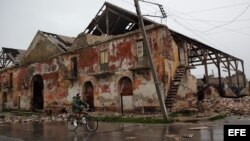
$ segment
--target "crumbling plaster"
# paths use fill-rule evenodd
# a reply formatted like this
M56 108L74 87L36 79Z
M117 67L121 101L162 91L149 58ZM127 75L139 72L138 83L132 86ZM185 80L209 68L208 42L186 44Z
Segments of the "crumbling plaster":
M186 71L186 72L183 79L181 81L179 85L179 89L178 89L176 97L172 111L173 112L181 111L182 110L192 108L197 108L198 104L197 89L197 81L196 77L193 76L190 72L191 71Z
M30 45L23 58L21 61L22 64L33 63L37 62L52 56L58 55L64 52L59 48L58 48L56 44L52 41L40 31L38 31Z
M14 99L20 96L20 109L30 109L33 95L32 88L32 79L34 75L38 74L42 76L44 85L44 89L43 93L44 97L44 105L45 107L51 104L66 105L70 105L73 96L78 92L83 93L83 87L86 82L90 81L94 88L94 105L96 108L105 107L114 107L119 110L120 106L119 81L122 77L127 77L131 79L133 86L133 95L129 97L124 97L124 103L129 103L123 108L132 109L138 106L159 106L152 76L151 71L142 69L133 71L129 69L137 65L138 66L135 45L137 40L141 38L138 31L122 36L120 34L119 38L112 38L92 45L86 46L79 44L81 46L67 53L54 57L49 57L35 63L25 65L11 69L0 73L1 76L8 74L12 71L13 75L13 87L9 95L15 95ZM176 69L179 64L178 59L178 49L166 27L160 26L156 26L147 31L154 62L159 79L163 87L164 97L165 97L170 81L173 76ZM101 73L99 52L106 49L109 51L109 60L108 67L112 74L99 77L92 74ZM70 60L71 57L78 57L78 78L73 80L66 79L70 72L71 65Z

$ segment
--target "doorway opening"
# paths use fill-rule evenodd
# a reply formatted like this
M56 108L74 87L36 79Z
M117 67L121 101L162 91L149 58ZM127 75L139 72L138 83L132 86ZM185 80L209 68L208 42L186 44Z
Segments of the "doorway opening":
M94 89L93 84L89 81L85 82L85 83L83 87L83 96L88 104L89 104L90 111L94 111L95 107L94 106Z
M32 106L33 110L42 110L44 107L44 101L43 92L44 86L43 79L41 75L35 75L33 78L33 95Z
M119 81L119 88L120 96L121 112L123 116L125 110L132 110L133 108L133 91L132 82L130 78L126 77L122 77Z
M3 92L2 99L2 111L5 111L7 108L7 93L5 92Z

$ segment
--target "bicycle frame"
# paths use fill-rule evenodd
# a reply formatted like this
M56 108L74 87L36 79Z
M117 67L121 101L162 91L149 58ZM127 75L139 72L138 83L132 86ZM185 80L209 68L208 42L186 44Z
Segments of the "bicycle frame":
M93 132L97 130L98 126L98 122L94 117L89 114L83 113L85 114L79 114L71 113L68 118L67 123L68 126L67 126L69 130L73 131L77 129L79 125L80 126L84 126L82 125L85 124L88 130L88 131ZM87 123L84 123L82 119L85 118L85 122ZM75 122L76 120L77 124L76 126L74 122Z

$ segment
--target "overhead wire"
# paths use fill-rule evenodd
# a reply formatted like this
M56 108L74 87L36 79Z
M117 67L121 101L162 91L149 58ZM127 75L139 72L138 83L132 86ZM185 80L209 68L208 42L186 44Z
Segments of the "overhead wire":
M219 26L212 24L206 20L203 20L196 18L195 17L190 15L186 13L180 12L177 13L181 13L186 16L191 17L190 21L191 20L193 20L202 22L211 26L213 26L214 30L216 28L219 28ZM234 32L240 34L250 36L250 34L244 32L236 31L226 28L225 28L222 26L220 26L221 28L225 30ZM228 22L223 24L223 25L227 25L231 23L235 21L233 21L231 19L230 23ZM204 31L198 30L193 30L195 31L199 31L204 33L208 31L206 29L205 31L203 30ZM185 18L181 18L181 17L175 14L171 14L174 15L175 15L179 17L180 19L185 20L186 20ZM167 9L172 9L169 7L169 5ZM238 16L241 15L240 13ZM249 7L248 5L247 9ZM243 13L245 11L244 9ZM170 16L169 16L170 18L172 17ZM249 20L250 20L250 19L246 19ZM240 19L239 21L241 21ZM236 19L235 20L236 22Z
M229 21L215 20L204 20L200 19L188 18L190 19L186 18L181 18L184 20L189 20L201 22L205 22L218 23L226 23ZM243 22L250 21L250 19L243 19L239 20L235 20L234 22Z
M206 31L203 32L208 32L220 27L228 25L232 23L244 14L248 9L250 5L249 3L246 8L240 13L230 21L227 23L216 26Z
M221 27L222 29L236 33L243 35L245 35L250 36L250 34L243 32L235 31L231 29L226 29L228 28ZM192 19L196 19L196 20L198 19L188 14L184 14L187 16L191 17ZM213 24L203 21L200 22L202 22L209 25L214 26ZM178 16L175 17L177 17L182 20L182 18ZM198 30L193 30L191 31L195 31L200 32ZM176 11L179 13L182 13L180 12ZM244 9L243 13L245 11ZM170 9L172 8L167 8ZM200 33L202 33L201 31Z
M241 13L244 14L244 13L249 7L250 3L248 1L247 3L243 3L230 5L221 7L211 8L203 10L187 12L179 12L176 14L177 13L172 14L168 14L168 17L170 17L174 15L179 16L177 17L182 18L178 15L185 15L190 17L193 19L191 19L189 20L194 20L202 22L211 26L213 26L213 28L219 28L221 27L222 29L243 35L250 36L250 34L243 32L233 30L226 28L222 27L224 26L219 26L219 27L216 25L209 23L210 22L206 20L202 20L189 15L188 13L195 13L209 11L216 10L220 9L227 8L235 7L245 5L247 4L248 5L243 12L242 11L238 16L242 15L241 14ZM230 24L229 22L242 21L246 20L250 20L250 19L246 19L238 20L234 18L234 21L230 20L228 23L228 21L222 25L226 24L226 25ZM169 6L165 5L164 6L168 8L166 9L172 9ZM206 30L204 31L205 30L199 32L203 32L204 33L208 31ZM193 29L193 31L199 31L194 29ZM181 18L184 20L186 19Z
M236 52L235 51L231 50L231 48L230 49L228 48L231 52L235 54L236 53L238 56L242 56ZM216 42L221 45L220 46L226 46L225 45L213 39L213 42ZM195 30L190 30L190 28L186 28L189 29L191 33L194 33L195 35L197 35L197 33L194 33L195 32ZM174 16L178 18L181 20L182 20L179 16ZM181 25L185 27L185 24L187 24L187 22L185 22L185 24ZM204 33L200 33L200 35L202 35L203 36L204 35ZM245 64L250 67L250 64L246 64L246 61ZM233 30L225 29L231 31ZM196 30L196 32L200 32ZM249 36L249 34L245 34ZM239 33L239 32L236 32L236 33ZM247 62L250 62L250 61L247 61ZM172 19L173 17L171 17ZM176 20L174 20L176 22ZM234 33L235 31L233 31ZM242 32L240 32L242 34ZM201 36L199 36L201 38ZM179 24L179 23L176 23ZM220 49L223 50L223 49ZM202 37L204 39L203 37ZM206 40L208 40L206 39ZM187 15L187 14L186 14ZM207 38L207 37L206 38ZM211 40L211 39L210 39ZM211 43L210 43L211 44ZM217 46L218 47L218 46ZM220 48L220 47L219 47Z
M248 4L249 7L249 1L248 3L244 3L236 4L220 7L213 8L202 10L196 11L192 11L188 13L194 13L207 11L216 10L220 9L233 7L240 6ZM205 31L200 31L195 28L191 28L182 23L176 19L173 18L176 23L181 26L190 31L197 32L199 33L196 33L195 34L200 37L200 35L197 35L197 34ZM199 20L203 22L212 26L216 27L216 26L212 24L205 21L203 21L187 14L183 12L179 12L176 14L177 13L171 14L169 15L178 15L183 14L193 18L194 19ZM236 31L230 29L224 28L222 28L222 29L236 33L243 35L245 35L250 36L250 34L242 32ZM133 5L133 3L123 0L121 1L123 1L132 5ZM243 12L240 12L243 13L248 9L246 7L244 11L243 9ZM183 21L181 17L178 16L179 19ZM154 12L154 16L155 15L158 13L156 12ZM151 8L154 9L156 8L152 8L152 6L151 5ZM142 9L145 9L143 6ZM156 2L155 0L152 1ZM238 14L240 15L242 14ZM151 11L153 12L152 10ZM190 27L190 24L189 25Z
M185 15L189 17L190 17L195 20L199 20L199 21L211 26L213 26L213 28L217 26L206 21L204 21L195 17L188 14L183 14ZM243 32L237 31L223 27L219 27L222 29L236 33L243 35L250 36L250 34ZM198 30L194 30L192 31L197 31L201 33L205 33L205 31ZM185 20L179 16L178 17L183 20ZM169 7L168 7L168 9L173 9Z
M245 26L247 27L234 28L229 30L221 31L214 32L210 33L212 32L208 33L202 33L205 35L218 34L228 32L233 32L237 33L238 30L246 29L250 29L250 26ZM245 33L245 35L250 36L250 34L244 32L240 32L241 34Z
M212 8L200 10L195 11L183 12L178 13L178 15L187 14L194 13L198 13L211 11L223 9L228 8L235 7L239 6L246 5L250 4L250 2L245 3L236 4L225 6ZM176 16L176 14L172 15L168 15L171 16Z
M190 28L186 28L189 29L191 33L199 37L200 39L201 37L204 41L204 39L207 40L209 39L205 39L203 36L205 36L203 35L205 34L200 31L196 30L190 30ZM186 26L184 25L188 23L190 26L190 23L186 22L184 22L186 23L181 26L185 26L184 27ZM178 16L174 16L177 17L181 20L183 19ZM209 43L209 44L214 46L216 45L211 44L210 40ZM179 12L175 10L177 13ZM188 15L187 13L186 15ZM207 38L207 36L205 37ZM213 40L212 42L214 42ZM170 11L169 10L169 12L170 12ZM194 32L195 31L197 32ZM220 48L220 47L219 46L219 48Z
M142 5L141 8L143 11L142 11L143 13L147 12L147 14L142 15L145 17L150 17L151 20L152 18L155 22L160 16L160 12L161 13L159 8L157 4L159 4L154 0L153 0L154 2L153 1L151 5L149 0L145 1L144 0L140 0ZM134 3L126 1L127 0L121 0L126 3L134 6ZM154 3L156 4L153 4ZM149 14L150 13L152 14Z
M156 11L148 8L142 7L141 9L148 11L146 12L150 12L154 13ZM134 6L134 3L128 0L120 0L123 1L125 3L129 4L133 6Z
M202 38L204 40L208 40L206 39L203 37L201 36L203 35L199 35L199 30L195 30L195 26L194 28L190 23L186 22L184 23L186 24L181 23L180 21L182 21L182 19L178 16L177 17L176 15L174 19L173 17L169 17L175 20L174 21L175 22L180 25L180 26L185 28L186 29L190 31L188 32L190 32L198 37ZM210 43L210 41L207 42L211 45L212 45L214 44ZM179 20L175 19L175 18L177 18L180 20L178 21ZM191 26L189 27L185 25L187 25ZM171 13L173 12L168 11ZM169 8L168 10L170 10Z

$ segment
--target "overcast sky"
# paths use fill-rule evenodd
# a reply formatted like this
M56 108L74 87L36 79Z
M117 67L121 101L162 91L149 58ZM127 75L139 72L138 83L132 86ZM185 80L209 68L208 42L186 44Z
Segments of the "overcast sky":
M244 60L247 78L250 78L250 0L146 0L148 1L162 4L168 16L166 19L154 18L152 19L167 25L170 28L190 37L194 38L224 52ZM0 0L0 47L7 47L21 49L27 49L29 46L37 31L40 30L63 35L75 37L86 28L86 27L95 16L105 1L103 0ZM151 15L162 16L157 6L140 2L141 7L144 15ZM134 12L135 8L132 0L106 0L109 2ZM205 72L197 72L199 76Z

